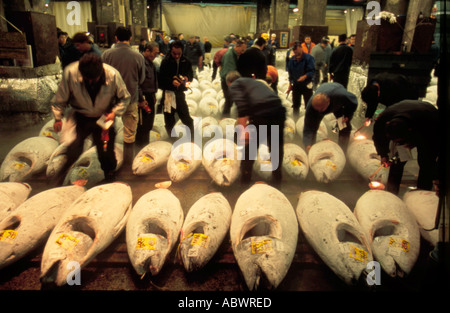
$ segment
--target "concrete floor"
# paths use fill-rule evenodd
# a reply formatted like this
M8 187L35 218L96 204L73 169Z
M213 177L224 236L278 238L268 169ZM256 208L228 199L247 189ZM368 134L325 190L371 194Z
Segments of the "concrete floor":
M85 290L108 291L137 291L141 290L164 291L247 291L246 286L232 252L228 235L213 259L201 270L195 273L188 274L178 260L174 249L159 275L155 277L146 276L142 279L135 274L127 255L124 232L118 239L81 271L81 286L66 286L58 288L53 286L44 285L39 281L42 247L23 259L0 271L0 291L35 290ZM368 290L364 285L347 286L325 265L308 244L300 231L297 250L289 271L277 290L282 292L315 291L353 291ZM310 174L305 182L296 182L285 176L279 189L285 194L295 209L300 192L312 189L325 191L342 200L349 208L353 209L359 197L368 190L368 182L361 178L348 164L339 180L326 185L317 183ZM239 196L243 191L239 181L230 187L217 187L211 180L204 169L200 167L187 182L171 184L170 190L180 199L185 215L193 203L202 196L210 192L221 191L233 208ZM407 277L393 279L386 276L382 276L382 284L375 290L386 291L419 291L431 287L437 276L427 254L433 249L422 239L420 256L412 272ZM145 193L154 189L155 183L170 179L164 166L148 177L138 177L126 172L119 173L117 180L128 183L133 190L133 204ZM21 140L36 135L45 122L16 132L0 131L0 161L2 161L10 149ZM417 166L413 163L406 168L401 189L400 196L411 186L415 184ZM34 177L28 183L34 188L30 196L48 188L45 174ZM258 181L255 173L252 181Z

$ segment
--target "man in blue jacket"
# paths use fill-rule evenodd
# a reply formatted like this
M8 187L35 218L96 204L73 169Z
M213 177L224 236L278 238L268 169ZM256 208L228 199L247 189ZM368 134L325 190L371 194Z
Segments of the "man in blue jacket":
M294 113L294 117L298 117L301 103L301 97L303 96L304 103L307 104L313 93L312 82L315 71L315 63L314 59L310 54L304 53L300 43L296 42L293 47L294 57L293 55L289 61L288 66L289 79L290 83L288 90L288 94L291 90L293 92L292 99Z
M333 113L337 119L342 118L341 121L347 125L339 131L339 144L344 151L346 151L351 130L351 120L358 104L357 96L347 91L345 87L338 83L325 83L319 87L313 97L310 98L306 107L304 130L303 131L303 143L307 152L309 152L310 147L316 142L317 131L322 120L326 114Z

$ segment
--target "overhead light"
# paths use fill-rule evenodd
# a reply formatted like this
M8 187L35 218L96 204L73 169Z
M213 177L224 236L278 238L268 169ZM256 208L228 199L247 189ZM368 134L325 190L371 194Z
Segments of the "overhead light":
M344 14L347 14L348 11L346 10L344 10Z
M294 8L293 11L295 13L296 13L300 10L298 8Z

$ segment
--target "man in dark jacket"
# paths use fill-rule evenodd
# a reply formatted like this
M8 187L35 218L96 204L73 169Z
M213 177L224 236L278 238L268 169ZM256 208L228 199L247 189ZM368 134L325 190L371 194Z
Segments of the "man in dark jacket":
M371 79L361 93L362 100L367 104L367 108L365 116L367 122L372 119L379 103L380 103L388 107L403 100L409 99L414 100L418 100L418 94L404 75L393 73L384 72L376 75Z
M199 43L196 41L194 36L190 36L188 41L186 43L184 50L184 56L189 60L192 65L192 70L195 78L196 76L197 78L196 74L197 68L200 72L201 71L203 66L203 52L201 47Z
M292 98L294 116L298 118L301 102L301 97L303 96L304 103L307 104L313 93L312 81L315 73L315 62L313 57L309 54L303 52L301 44L295 43L293 47L294 54L291 58L288 65L289 79L290 83L288 89L288 93L292 90L293 93Z
M438 179L438 165L437 161L441 140L439 132L435 130L439 124L439 116L438 111L432 104L417 100L404 100L385 109L379 116L375 122L373 132L373 139L378 154L380 155L382 164L390 167L388 181L386 189L394 194L398 194L404 167L409 158L409 149L416 147L418 155L417 158L419 169L417 188L427 190L431 190L433 186L433 182Z
M306 107L304 130L303 131L303 143L307 152L309 152L310 147L316 142L317 131L323 118L326 114L333 113L338 120L342 122L342 127L339 132L339 144L344 151L346 151L351 130L351 120L358 105L358 101L356 96L345 89L341 84L335 83L323 83L317 90L313 97L310 98Z
M189 112L185 97L185 91L187 90L186 83L192 81L193 77L192 64L183 55L183 45L181 41L177 40L171 44L169 55L161 61L159 76L159 86L163 91L162 99L161 100L164 113L165 127L170 137L173 128L175 125L175 113L177 113L182 123L188 127L191 133L191 140L194 141L194 124Z
M265 56L262 51L267 42L262 38L258 38L253 46L249 47L243 54L239 56L237 63L237 69L241 76L246 77L252 77L265 80L267 72L267 61Z
M334 82L342 84L346 89L347 87L349 78L350 68L352 63L353 53L353 49L346 44L347 35L343 34L339 36L339 46L334 49L332 53L330 58L329 71L331 75Z
M139 92L138 115L139 119L137 127L136 138L136 144L142 147L149 144L149 133L153 127L155 115L156 94L158 90L158 81L156 68L153 62L156 57L159 53L159 44L156 42L151 42L146 44L142 53L145 59L145 72L146 74L144 82L140 85Z
M241 181L246 184L251 180L251 176L254 162L259 144L264 143L265 136L264 131L261 133L261 126L267 126L267 145L271 154L272 172L272 178L274 183L279 184L282 178L282 164L284 152L284 143L283 132L286 115L286 111L279 96L274 93L272 89L265 81L241 76L238 71L232 71L227 76L227 83L230 87L230 93L233 100L237 104L238 116L237 124L243 127L244 131L238 133L238 145L244 143L245 152L245 156L241 163Z

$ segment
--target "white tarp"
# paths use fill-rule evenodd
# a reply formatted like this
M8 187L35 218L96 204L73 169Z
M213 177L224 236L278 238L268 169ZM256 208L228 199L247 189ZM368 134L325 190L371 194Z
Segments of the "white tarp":
M247 36L251 29L252 8L241 6L232 6L194 5L174 4L162 3L162 9L168 29L162 29L170 35L176 35L183 32L186 41L190 35L198 36L202 39L206 36L215 47L219 47L223 45L223 38L231 33L237 34L243 36Z

